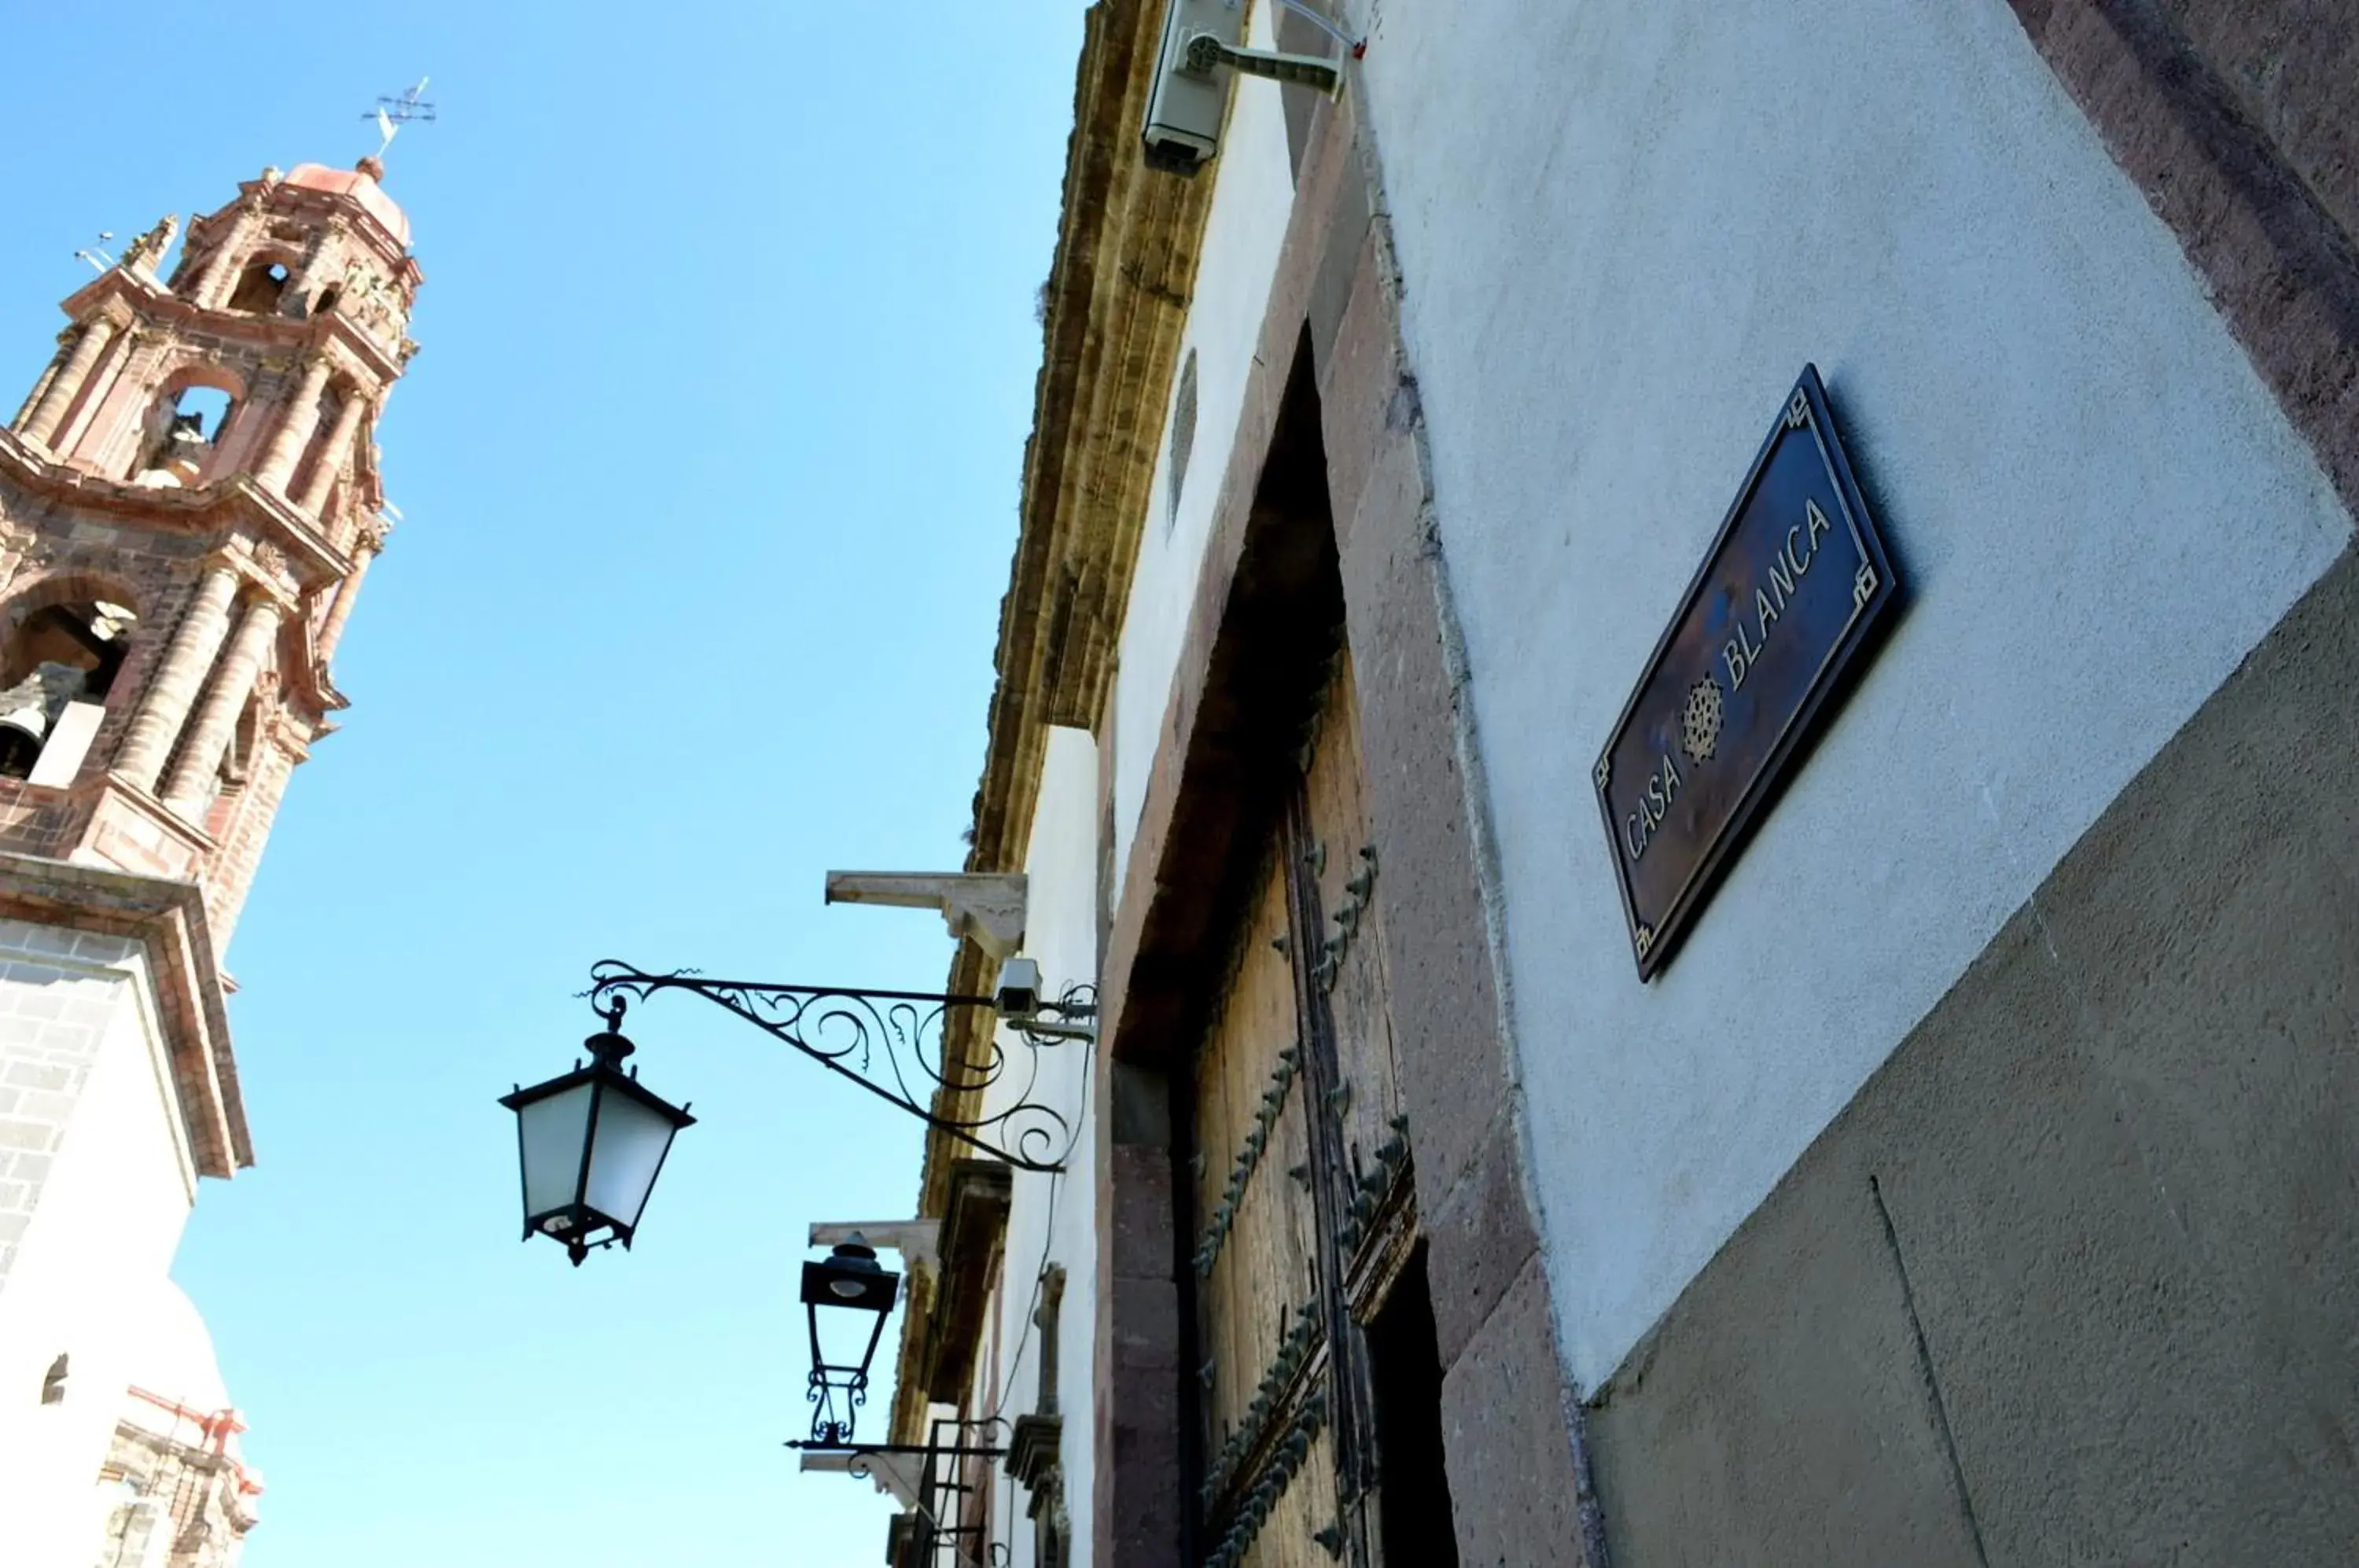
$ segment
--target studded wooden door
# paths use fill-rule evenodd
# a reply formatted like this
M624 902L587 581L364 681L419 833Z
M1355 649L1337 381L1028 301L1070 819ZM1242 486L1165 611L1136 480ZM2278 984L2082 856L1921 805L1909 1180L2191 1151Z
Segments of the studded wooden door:
M1382 1560L1374 1499L1381 1473L1364 1328L1398 1269L1413 1228L1386 985L1373 895L1379 856L1369 832L1349 659L1343 657L1322 696L1234 932L1231 964L1193 1065L1191 1105L1196 1351L1201 1394L1198 1561L1209 1568L1373 1568Z

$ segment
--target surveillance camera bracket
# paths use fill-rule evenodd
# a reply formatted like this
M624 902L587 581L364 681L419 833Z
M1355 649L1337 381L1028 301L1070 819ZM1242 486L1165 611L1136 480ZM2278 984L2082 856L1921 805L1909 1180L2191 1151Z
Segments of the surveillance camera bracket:
M1310 87L1332 97L1340 93L1343 78L1339 61L1322 57L1241 48L1227 43L1212 33L1198 33L1188 40L1183 55L1185 71L1205 77L1223 65L1242 73Z
M1057 1040L1093 1043L1098 1037L1094 1024L1053 1021L1036 1015L1004 1019L1020 1032L1037 1042ZM1044 1004L1044 1011L1055 1004Z

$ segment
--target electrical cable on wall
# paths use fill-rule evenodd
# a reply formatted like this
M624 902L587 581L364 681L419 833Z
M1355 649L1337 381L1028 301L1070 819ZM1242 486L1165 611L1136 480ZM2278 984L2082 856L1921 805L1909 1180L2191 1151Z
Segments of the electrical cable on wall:
M1364 57L1366 46L1365 39L1353 39L1303 0L1276 0L1280 6L1306 19L1347 50L1353 59Z
M1002 1417L1037 1323L1040 1294L1055 1244L1054 1221L1060 1185L1067 1172L1061 1168L1049 1174L1049 1187L1045 1207L1043 1247L1018 1344L1012 1354L991 1416L995 1421ZM1082 1092L1075 1123L1077 1129L1085 1125L1093 1074L1095 1041L1084 1048Z

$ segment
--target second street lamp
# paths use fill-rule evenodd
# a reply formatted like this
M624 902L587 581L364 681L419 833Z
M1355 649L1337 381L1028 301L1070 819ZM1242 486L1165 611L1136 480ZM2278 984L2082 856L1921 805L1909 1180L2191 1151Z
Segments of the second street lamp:
M800 1295L809 1321L812 1363L808 1395L815 1406L810 1442L821 1446L848 1446L853 1435L858 1408L865 1402L870 1368L886 1321L897 1299L900 1276L879 1266L874 1250L856 1234L834 1248L827 1259L804 1263Z

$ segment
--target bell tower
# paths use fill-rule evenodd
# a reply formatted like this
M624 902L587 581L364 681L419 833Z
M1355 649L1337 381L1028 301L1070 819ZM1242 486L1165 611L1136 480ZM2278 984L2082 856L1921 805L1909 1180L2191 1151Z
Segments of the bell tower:
M386 397L418 347L406 332L421 272L409 252L409 225L372 157L352 169L268 169L181 235L168 216L62 305L70 323L0 442L0 1519L12 1520L0 1557L42 1568L16 1525L85 1498L111 1442L128 1328L113 1303L150 1297L168 1266L200 1175L225 1176L253 1160L227 1029L221 959L290 775L343 706L330 659L388 525L374 433ZM80 1568L93 1558L71 1519L58 1524L58 1563Z
M386 528L373 426L414 348L405 330L420 272L408 250L408 220L377 182L382 168L371 158L351 171L308 165L246 182L234 203L194 222L168 281L158 269L176 226L168 217L125 249L121 263L64 302L71 323L0 449L0 849L201 884L216 939L225 941L288 774L343 702L328 673L333 644Z

